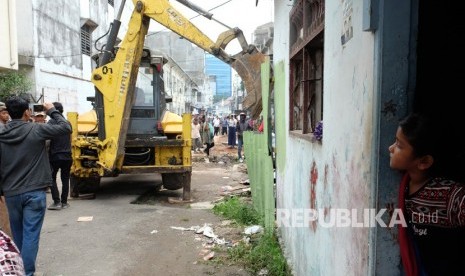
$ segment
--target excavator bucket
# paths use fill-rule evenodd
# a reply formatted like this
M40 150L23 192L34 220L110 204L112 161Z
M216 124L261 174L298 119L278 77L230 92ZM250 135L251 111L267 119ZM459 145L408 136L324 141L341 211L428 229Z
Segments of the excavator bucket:
M250 54L249 53L237 55L233 57L234 60L231 65L236 71L243 81L247 92L247 96L243 99L243 109L250 111L250 116L254 119L258 118L262 110L261 77L261 65L265 60L265 55L257 51Z

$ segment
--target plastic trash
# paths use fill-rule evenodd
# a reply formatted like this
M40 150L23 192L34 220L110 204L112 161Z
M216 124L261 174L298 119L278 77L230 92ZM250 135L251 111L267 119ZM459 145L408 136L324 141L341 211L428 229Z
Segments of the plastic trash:
M250 235L258 233L262 231L264 229L259 225L252 225L254 226L247 227L244 231L244 232L246 235Z

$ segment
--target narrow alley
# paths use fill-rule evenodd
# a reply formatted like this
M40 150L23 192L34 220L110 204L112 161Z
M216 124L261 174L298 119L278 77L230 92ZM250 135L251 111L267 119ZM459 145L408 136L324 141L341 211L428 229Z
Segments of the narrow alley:
M239 183L247 178L245 163L238 163L235 159L237 149L228 149L223 143L226 136L215 137L216 145L212 150L211 162L206 163L203 154L193 154L192 193L193 203L173 204L168 202L168 197L181 197L182 189L174 191L162 190L154 196L146 196L153 193L154 182L161 182L161 176L155 175L121 176L104 180L95 200L70 200L70 208L57 211L47 210L41 236L39 253L37 261L37 271L49 276L114 275L249 275L242 267L224 266L208 259L210 239L193 231L179 230L199 226L210 225L217 237L231 243L233 237L240 239L243 229L221 225L222 219L214 214L208 207L209 203L222 198L226 187L249 187ZM51 197L48 193L47 202L51 202Z

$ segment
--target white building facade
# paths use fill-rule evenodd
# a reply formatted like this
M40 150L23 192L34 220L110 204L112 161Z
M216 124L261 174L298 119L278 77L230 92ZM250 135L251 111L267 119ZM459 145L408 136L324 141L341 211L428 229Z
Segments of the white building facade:
M165 92L167 95L172 97L172 102L167 104L167 109L171 111L180 115L184 113L190 113L192 104L196 102L196 98L199 90L197 85L183 69L171 58L167 57L168 61L163 68L163 76L165 84Z
M17 41L16 18L16 6L14 0L0 0L0 18L0 72L3 68L5 70L9 69L16 70L18 69Z
M33 81L33 86L30 92L34 102L59 101L63 103L66 111L75 111L82 112L91 109L91 104L87 102L86 98L94 95L94 87L90 80L92 67L91 54L98 52L94 48L94 42L107 31L113 16L112 1L96 0L86 0L76 1L68 0L56 1L34 0L27 0L23 1L16 1L17 18L27 18L27 20L17 20L19 68L24 73ZM100 47L106 40L102 39L96 46Z

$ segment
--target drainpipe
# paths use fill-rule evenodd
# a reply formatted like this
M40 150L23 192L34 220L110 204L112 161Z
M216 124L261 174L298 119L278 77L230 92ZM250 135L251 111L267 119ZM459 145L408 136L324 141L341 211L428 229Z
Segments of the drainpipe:
M380 143L379 134L380 134L381 106L380 102L382 90L381 85L381 67L382 62L380 54L381 53L382 37L383 29L377 25L383 23L379 21L379 7L376 1L370 0L363 0L363 31L374 33L374 51L373 80L373 87L374 93L372 116L372 138L371 142L372 146L371 153L371 158L370 171L372 172L371 181L372 185L369 204L371 209L377 210L378 195L379 158ZM368 268L367 275L376 275L377 247L377 227L370 227L368 240L369 244L368 256Z
M18 64L16 63L18 63L17 58L18 60L17 47L17 40L16 36L17 32L16 27L16 17L11 15L17 14L16 13L15 8L14 1L10 0L7 0L7 8L9 27L8 33L10 44L10 52L9 50L10 56L10 68L17 68ZM12 2L14 3L9 3Z

